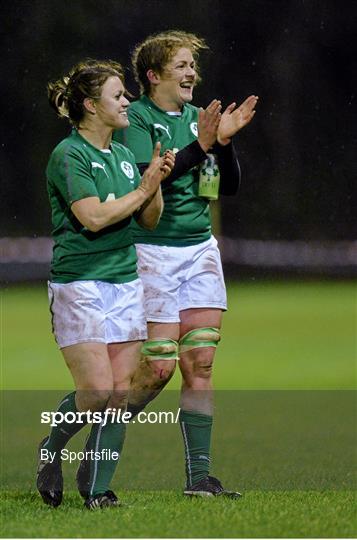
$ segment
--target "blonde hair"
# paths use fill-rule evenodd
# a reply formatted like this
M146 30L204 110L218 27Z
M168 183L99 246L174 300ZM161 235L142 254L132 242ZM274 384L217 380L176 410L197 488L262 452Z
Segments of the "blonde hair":
M203 39L194 34L176 30L171 30L151 35L142 42L136 46L132 55L132 62L135 78L139 85L141 94L149 94L151 89L150 82L147 77L147 71L151 69L160 74L164 73L165 66L172 60L179 48L186 48L190 50L196 62L196 69L198 76L198 81L200 80L197 62L200 50L209 48Z
M68 74L56 81L48 83L47 90L49 102L51 106L61 118L65 117L69 119L70 123L77 127L84 116L85 109L83 103L85 98L99 99L101 95L101 90L107 79L112 76L118 76L124 85L124 72L122 66L117 62L110 60L100 61L92 59L87 59L78 63L70 70Z

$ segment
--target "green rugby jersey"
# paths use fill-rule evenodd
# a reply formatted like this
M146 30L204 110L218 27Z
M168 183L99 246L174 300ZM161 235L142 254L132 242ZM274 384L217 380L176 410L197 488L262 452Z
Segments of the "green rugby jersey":
M70 136L59 143L52 153L46 170L48 191L52 212L52 217L54 246L51 267L51 280L58 283L66 283L79 280L99 280L114 283L123 283L136 279L136 255L131 227L131 216L98 232L91 232L78 221L71 210L72 203L88 197L97 196L102 202L119 198L136 189L140 181L140 175L133 155L127 148L113 141L109 150L101 150L93 146L74 129Z
M211 228L209 206L208 200L198 196L198 189L199 171L197 166L179 178L165 185L165 181L161 184L164 201L164 210L158 225L154 231L145 230L137 224L133 225L135 242L173 246L185 246L194 245L207 240L211 235ZM125 131L125 143L134 154L136 163L150 163L154 146L157 141L161 142L162 153L168 149L175 149L180 150L197 139L197 130L198 108L186 103L180 115L168 113L154 104L145 94L139 100L132 103L129 108L129 115L130 125Z

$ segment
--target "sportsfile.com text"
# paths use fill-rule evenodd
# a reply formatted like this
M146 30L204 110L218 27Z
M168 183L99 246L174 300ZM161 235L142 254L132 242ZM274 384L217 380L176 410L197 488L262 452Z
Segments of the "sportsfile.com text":
M127 424L131 422L133 423L137 422L143 424L147 423L152 424L173 424L179 422L180 407L175 413L172 411L152 411L148 412L142 411L136 416L135 420L132 420L132 414L122 409L109 408L104 411L97 411L69 412L63 413L59 411L45 411L41 412L41 424L48 424L52 427L60 425L64 422L84 424L90 423L97 424L104 426L110 423L122 423Z

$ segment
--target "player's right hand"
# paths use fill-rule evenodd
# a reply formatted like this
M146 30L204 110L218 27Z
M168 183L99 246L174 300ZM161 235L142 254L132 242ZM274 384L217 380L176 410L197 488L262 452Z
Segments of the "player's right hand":
M175 153L171 150L166 150L162 158L162 163L161 170L163 177L162 175L162 180L166 179L170 174L175 164Z
M198 127L198 141L203 151L206 152L213 146L217 139L217 134L218 128L221 118L221 101L214 99L208 106L206 109L200 109L199 112L197 129Z

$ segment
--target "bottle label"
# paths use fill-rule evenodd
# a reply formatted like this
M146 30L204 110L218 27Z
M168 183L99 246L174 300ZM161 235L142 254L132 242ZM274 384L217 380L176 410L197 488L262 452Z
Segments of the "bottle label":
M219 196L219 192L220 174L215 154L207 154L207 159L202 163L200 167L199 186L198 195L206 198L210 200L217 200Z

